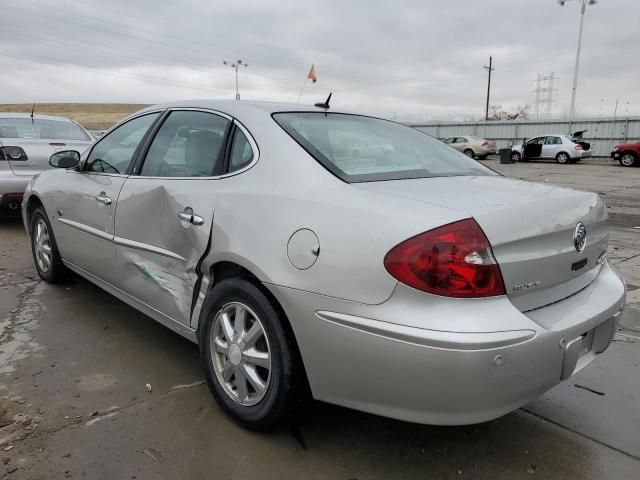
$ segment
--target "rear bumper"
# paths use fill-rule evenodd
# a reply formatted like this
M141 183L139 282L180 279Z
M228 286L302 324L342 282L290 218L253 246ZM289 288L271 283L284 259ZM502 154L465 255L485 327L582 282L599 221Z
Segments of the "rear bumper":
M19 213L24 191L31 177L25 176L16 176L10 171L4 170L0 172L0 208L1 212L12 211Z
M578 151L575 157L573 158L580 158L580 159L592 157L592 152L590 151Z
M518 310L504 297L490 299L458 300L436 298L400 285L390 300L380 305L362 305L275 286L269 286L291 319L314 397L320 400L407 421L447 425L478 423L499 417L521 406L580 370L606 349L612 338L625 301L625 282L609 265L605 265L596 280L588 287L567 299L525 314ZM441 325L449 325L455 332L443 330Z

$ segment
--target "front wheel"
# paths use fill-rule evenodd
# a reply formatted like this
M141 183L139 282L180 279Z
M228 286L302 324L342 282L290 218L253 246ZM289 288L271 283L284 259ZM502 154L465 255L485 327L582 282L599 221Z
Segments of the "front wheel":
M637 160L635 155L632 153L627 153L623 154L619 161L622 166L627 167L631 167L635 165Z
M471 158L474 158L475 154L473 150L471 149L465 149L463 153L466 155Z
M47 282L52 283L60 283L68 279L70 272L63 263L60 255L57 246L49 220L43 207L37 207L31 217L30 227L32 251L35 267L40 277Z
M556 157L556 162L560 164L566 164L570 163L570 159L571 160L568 154L564 152L560 152Z
M511 157L512 162L515 163L520 162L522 158L520 153L518 152L512 152Z
M295 413L303 398L304 378L296 346L282 313L256 285L242 278L233 278L222 281L213 288L203 306L199 339L202 362L208 385L215 399L225 412L241 425L249 429L262 430L273 428Z

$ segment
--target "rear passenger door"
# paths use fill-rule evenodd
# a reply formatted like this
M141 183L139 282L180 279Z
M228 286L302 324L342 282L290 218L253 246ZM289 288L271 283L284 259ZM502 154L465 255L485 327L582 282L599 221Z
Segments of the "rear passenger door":
M118 266L122 276L119 288L176 322L189 325L197 287L200 278L199 263L209 247L216 202L216 183L231 161L241 164L252 159L238 151L233 158L230 136L234 130L232 119L221 113L196 110L172 110L167 112L146 146L147 151L123 186L118 203L115 224L115 240Z
M547 136L545 140L544 144L542 148L542 155L541 153L542 158L555 158L560 151L562 147L562 139L558 136Z

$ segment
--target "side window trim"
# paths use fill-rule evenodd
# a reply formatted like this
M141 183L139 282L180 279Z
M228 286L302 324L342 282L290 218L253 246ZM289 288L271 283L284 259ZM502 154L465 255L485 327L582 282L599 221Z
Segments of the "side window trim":
M260 153L259 148L253 137L244 125L236 119L234 117L233 122L234 127L233 132L233 137L229 139L228 148L225 152L225 159L224 163L225 167L224 172L219 178L223 178L237 175L253 167L259 159ZM238 130L240 130L248 141L253 153L253 158L251 162L243 168L230 172L229 171L230 156L231 154L233 143L233 138Z
M229 142L230 133L234 124L234 119L225 113L215 110L203 108L181 107L173 107L165 110L153 127L149 129L149 136L142 141L144 148L138 154L135 162L133 171L129 174L133 176L141 176L140 173L149 150L156 136L163 124L172 112L183 111L190 111L199 112L217 115L228 120L230 125L226 128L224 140L225 149L223 152L224 156L222 162L218 162L221 166L227 163L227 153L226 149ZM212 176L202 177L161 177L169 179L173 178L188 179L193 178L204 179L218 178L225 175L218 172L213 172ZM145 177L148 178L158 178L156 177ZM222 173L224 170L220 170Z
M159 109L158 110L144 111L137 115L125 119L113 126L106 132L88 149L82 154L82 163L80 166L79 173L95 175L118 176L129 176L131 168L135 163L140 152L140 149L146 138L162 116L161 114L155 120L145 134L142 140L138 145L128 166L124 173L118 173L118 174L103 172L97 172L84 170L87 159L88 160L96 146L109 136L112 132L124 125L134 120L146 115L163 112L163 110Z

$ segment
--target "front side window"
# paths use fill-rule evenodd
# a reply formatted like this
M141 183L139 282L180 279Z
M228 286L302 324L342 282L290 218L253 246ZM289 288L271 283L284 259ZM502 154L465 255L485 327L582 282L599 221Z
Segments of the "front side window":
M122 174L126 173L128 167L139 145L149 128L160 114L157 112L137 117L120 126L101 139L92 149L84 165L83 171L117 174Z
M349 183L358 182L451 176L495 175L495 173L478 162L460 153L434 138L416 129L389 121L363 116L317 112L288 112L273 114L274 120L314 158L335 175Z
M540 145L544 144L545 137L536 137L538 138L534 138L526 142L528 146L529 145Z
M196 111L173 111L164 122L152 142L139 175L158 177L207 177L216 174L221 166L224 147L224 141L230 121L216 114Z
M34 118L0 118L0 138L40 139L55 140L82 141L91 141L90 136L80 127L76 124L70 121L66 121Z

